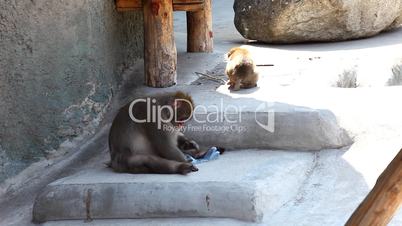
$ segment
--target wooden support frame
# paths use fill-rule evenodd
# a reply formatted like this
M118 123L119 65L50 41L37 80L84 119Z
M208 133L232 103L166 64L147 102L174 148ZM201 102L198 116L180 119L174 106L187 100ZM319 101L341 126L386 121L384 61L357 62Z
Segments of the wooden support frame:
M116 6L118 11L122 11L143 10L144 18L144 56L145 84L149 86L161 88L176 85L177 75L176 69L177 65L177 53L174 39L173 20L173 11L187 11L187 52L213 52L212 14L211 5L211 0L116 0Z
M388 166L378 179L376 184L372 190L352 215L345 225L348 226L386 226L390 221L402 203L402 149L400 151Z
M204 0L205 7L200 11L194 11L196 12L190 11L186 12L187 20L187 52L213 52L213 38L212 23L211 0Z
M173 0L172 2L174 11L199 11L204 9L204 0ZM122 12L127 11L140 10L142 7L142 0L116 0L116 6L118 11Z
M153 87L162 88L171 86L176 84L177 76L176 68L177 62L177 53L174 39L173 22L173 11L172 0L143 0L144 28L144 57L145 79L146 85Z

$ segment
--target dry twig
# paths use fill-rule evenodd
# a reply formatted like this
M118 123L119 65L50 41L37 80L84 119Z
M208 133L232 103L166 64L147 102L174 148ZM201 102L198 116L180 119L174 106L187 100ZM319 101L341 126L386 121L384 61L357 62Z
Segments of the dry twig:
M223 79L219 78L206 74L199 72L194 72L201 78L202 78L210 80L224 84L227 82Z

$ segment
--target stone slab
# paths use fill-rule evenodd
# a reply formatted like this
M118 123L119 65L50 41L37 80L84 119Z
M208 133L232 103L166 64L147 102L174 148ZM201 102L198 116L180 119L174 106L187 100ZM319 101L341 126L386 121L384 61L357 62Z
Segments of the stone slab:
M72 226L70 225L79 226L111 226L109 225L118 226L145 226L143 225L152 226L162 226L160 225L169 226L209 226L213 225L226 226L241 226L264 225L262 224L241 221L232 219L218 218L178 218L174 219L170 218L159 218L157 219L124 219L102 220L95 220L90 222L79 220L55 221L48 222L42 225L47 226Z
M326 108L317 108L306 105L300 105L290 104L275 97L273 93L259 88L230 93L224 85L213 92L209 86L196 88L192 87L177 87L168 91L172 92L178 90L190 93L194 100L196 106L194 116L186 125L183 132L203 146L220 146L232 149L268 149L283 150L316 151L326 149L339 149L350 145L354 142L346 130L340 126L337 116L330 110ZM153 95L162 91L155 89L140 88L130 95L132 100L143 96ZM282 88L277 91L282 94L287 91ZM301 90L300 96L306 96L305 91ZM296 93L290 93L290 97L295 97Z
M315 109L274 102L268 102L253 100L244 101L240 100L228 101L225 104L231 103L235 108L243 107L242 111L232 113L228 110L222 109L196 113L192 121L188 122L183 133L206 146L212 146L217 145L229 148L243 149L248 148L273 149L282 150L295 150L316 151L324 149L335 149L344 147L352 144L352 140L344 129L339 126L336 116L331 111L324 109ZM212 106L216 103L207 103Z
M87 171L55 181L47 186L37 197L33 209L33 219L37 222L43 222L53 220L121 219L207 217L230 218L250 222L260 222L270 209L274 211L295 195L314 159L314 153L289 153L284 156L282 151L234 151L223 155L217 160L198 165L199 171L186 176L176 175L165 175L117 174L106 168ZM281 185L270 181L278 181L290 174L294 174L292 178L285 179Z

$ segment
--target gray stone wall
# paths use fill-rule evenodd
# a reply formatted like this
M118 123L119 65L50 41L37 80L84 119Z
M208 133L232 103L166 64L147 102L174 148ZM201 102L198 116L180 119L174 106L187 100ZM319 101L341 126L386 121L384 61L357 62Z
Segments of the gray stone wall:
M88 132L89 127L96 128L108 106L114 89L117 89L122 81L121 72L143 55L142 26L142 16L140 12L118 13L113 0L1 0L0 5L0 183L6 179L15 175L34 162L48 155L53 150L57 149L62 142Z

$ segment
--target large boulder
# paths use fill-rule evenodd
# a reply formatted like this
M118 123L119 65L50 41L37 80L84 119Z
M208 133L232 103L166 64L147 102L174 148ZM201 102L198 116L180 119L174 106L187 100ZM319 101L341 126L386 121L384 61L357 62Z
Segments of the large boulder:
M260 41L274 43L290 43L314 41L339 41L373 36L385 30L393 29L399 27L402 23L402 0L327 0L313 1L291 0L235 0L234 4L235 18L234 22L237 29L245 38Z

